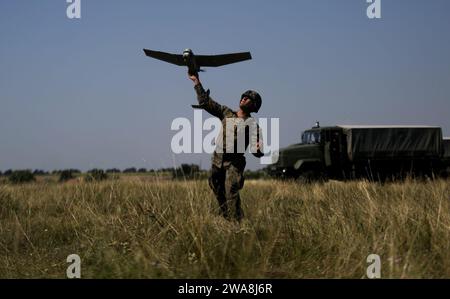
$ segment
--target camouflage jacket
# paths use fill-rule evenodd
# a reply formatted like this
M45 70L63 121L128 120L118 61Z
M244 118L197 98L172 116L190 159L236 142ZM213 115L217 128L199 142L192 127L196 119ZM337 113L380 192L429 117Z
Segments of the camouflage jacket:
M212 161L213 166L220 168L232 165L243 171L245 167L246 163L244 154L251 142L251 151L254 156L259 158L264 155L260 150L256 151L256 143L260 142L261 147L262 145L262 135L259 126L254 118L250 117L245 120L245 124L249 124L254 125L256 134L249 134L249 126L241 125L237 125L240 123L244 123L244 120L238 118L237 113L226 106L218 104L209 95L209 90L205 91L201 84L197 84L195 88L199 105L194 107L203 109L212 115L217 117L221 120L222 124L221 132L216 143L216 149L213 154ZM232 144L227 145L227 132L233 132ZM238 136L245 136L245 144L241 144L238 149Z

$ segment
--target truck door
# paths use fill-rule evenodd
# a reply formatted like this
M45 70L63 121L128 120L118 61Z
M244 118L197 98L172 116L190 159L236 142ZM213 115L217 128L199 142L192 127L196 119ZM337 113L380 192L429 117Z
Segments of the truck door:
M337 129L326 130L325 135L325 155L326 165L328 169L329 174L333 177L340 177L344 175L343 173L345 164L345 157L346 151L345 144L345 137L341 130Z
M332 165L336 166L340 165L341 159L342 148L342 144L341 140L342 136L338 130L334 130L330 131L330 156Z

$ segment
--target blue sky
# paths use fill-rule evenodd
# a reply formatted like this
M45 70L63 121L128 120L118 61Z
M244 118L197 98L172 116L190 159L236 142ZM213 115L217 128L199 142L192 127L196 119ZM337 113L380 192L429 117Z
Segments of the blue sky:
M323 125L346 124L420 124L442 126L445 135L450 136L450 2L443 0L382 0L382 20L369 20L366 15L367 3L363 0L335 1L157 1L81 0L82 17L79 21L66 18L66 2L61 0L34 1L1 0L0 9L0 170L23 168L40 169L134 167L159 168L188 163L196 163L207 169L210 164L209 154L173 155L170 148L171 139L176 132L170 130L171 121L178 116L193 119L192 103L196 100L194 91L184 69L147 58L142 54L142 47L177 53L188 47L200 54L251 51L254 60L217 69L210 69L201 75L204 86L211 89L211 96L226 106L236 107L241 93L249 88L259 91L263 98L263 105L257 117L280 117L280 144L284 146L298 141L302 131L312 126L318 120ZM248 154L248 164L251 169L261 168L257 160Z

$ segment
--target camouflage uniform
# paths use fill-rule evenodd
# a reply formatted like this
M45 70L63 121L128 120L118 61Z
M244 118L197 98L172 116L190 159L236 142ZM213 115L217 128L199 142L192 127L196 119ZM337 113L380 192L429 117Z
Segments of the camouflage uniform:
M244 182L244 176L243 174L246 164L244 152L237 152L237 139L238 135L237 128L234 128L234 139L233 150L230 154L226 148L226 129L227 120L238 119L237 113L226 106L218 104L209 95L209 90L205 91L201 84L195 85L199 105L195 108L202 108L214 116L218 117L222 122L221 134L223 138L222 143L219 137L217 145L212 157L212 164L211 175L209 179L209 185L213 191L218 201L221 214L228 219L232 217L240 221L244 215L241 206L241 202L239 194L239 190L243 188ZM258 133L255 139L252 139L252 146L255 146L257 142L261 140L261 135L259 130L259 126L255 123ZM250 138L248 132L248 126L245 129L245 152L250 142ZM257 157L263 156L262 151L251 151ZM222 151L218 150L222 147Z

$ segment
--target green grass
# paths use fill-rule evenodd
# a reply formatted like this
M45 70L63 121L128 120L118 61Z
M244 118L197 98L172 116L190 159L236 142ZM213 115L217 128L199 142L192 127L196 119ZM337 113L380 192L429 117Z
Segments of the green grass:
M384 185L362 181L303 185L292 182L266 181L247 181L241 194L246 218L240 225L223 219L216 212L217 204L205 181L146 180L129 177L97 183L85 183L77 180L61 184L39 179L36 183L16 186L4 183L0 185L0 278L65 278L67 255L75 253L81 257L81 278L365 278L367 256L372 253L380 255L382 264L381 275L385 278L450 278L450 181L409 181Z

